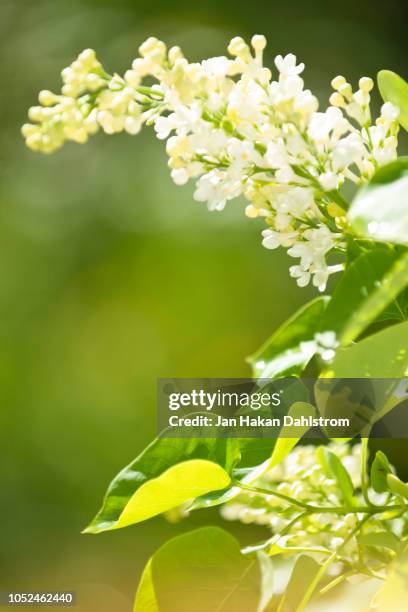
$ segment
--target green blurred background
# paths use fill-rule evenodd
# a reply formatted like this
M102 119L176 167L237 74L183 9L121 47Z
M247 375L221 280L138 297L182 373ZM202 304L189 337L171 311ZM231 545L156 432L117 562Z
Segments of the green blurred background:
M406 76L406 4L401 1L360 0L291 2L226 0L141 2L134 0L0 0L1 103L0 188L0 346L1 448L0 589L76 589L80 595L80 611L129 611L140 572L149 555L169 536L210 518L199 513L180 525L168 525L162 518L125 530L96 537L79 535L97 509L110 478L142 449L155 433L155 379L159 376L244 376L250 373L244 360L278 324L315 293L311 290L300 290L288 276L287 256L260 247L260 224L245 219L242 202L231 202L224 213L208 213L203 204L192 201L192 188L177 188L170 180L163 146L148 129L138 137L97 135L87 146L69 145L50 158L26 151L18 130L41 88L59 89L59 73L83 48L93 47L108 70L122 72L136 55L138 45L151 34L180 45L191 60L223 53L231 36L264 33L269 38L268 61L277 53L295 52L306 64L306 82L324 102L330 94L330 79L339 72L354 80L388 67ZM235 527L242 539L254 537L253 532Z

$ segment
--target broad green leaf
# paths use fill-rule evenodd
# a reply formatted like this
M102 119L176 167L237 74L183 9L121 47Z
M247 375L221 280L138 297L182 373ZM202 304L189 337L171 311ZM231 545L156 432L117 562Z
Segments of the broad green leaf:
M397 553L401 550L401 542L392 532L388 531L381 531L379 532L365 533L359 534L358 539L359 543L365 546L371 546L376 547L387 548Z
M239 472L239 468L233 471L234 475L239 479L241 483L249 485L256 481L260 476L280 463L290 452L303 436L309 429L308 425L294 425L283 426L278 437L274 443L271 457L247 472L244 477L238 478ZM196 509L218 505L226 502L240 494L241 490L238 486L232 486L225 491L211 493L195 500L190 509ZM304 402L297 402L288 410L288 415L297 420L303 416L307 418L315 415L316 411L313 405ZM249 442L253 443L252 438ZM245 442L241 439L241 443Z
M387 379L376 385L375 380L366 382L372 388L371 392L367 388L367 398L361 396L361 392L357 394L356 403L353 399L353 386L352 381L344 381L343 416L351 418L351 428L352 438L358 432L367 435L370 428L401 402L399 390L400 386L400 379L405 376L408 368L408 321L393 326L376 333L345 349L340 349L327 370L323 373L317 384L324 384L325 379L351 379L356 378ZM336 399L341 400L341 394L337 398L332 395L328 407L338 415L340 406ZM319 410L323 415L327 409L324 399L324 393L320 393L320 397L316 396L319 403ZM361 391L361 382L357 381L357 386Z
M359 236L377 241L408 245L408 158L401 158L379 169L368 184L362 187L357 193L347 214L348 219L352 228Z
M247 359L252 366L255 378L273 378L296 375L300 375L315 353L316 345L314 338L315 333L319 331L322 316L328 302L329 297L321 296L304 306L275 332L256 353Z
M269 464L269 469L271 469L280 463L290 452L303 436L309 429L309 425L287 425L282 427L279 438L277 439ZM315 407L305 402L296 402L291 408L287 414L294 419L300 419L303 417L309 418L315 416Z
M308 425L290 425L282 427L278 438L267 441L259 439L259 447L263 450L272 449L272 455L262 463L247 471L244 477L239 479L244 484L251 484L256 480L264 473L279 463L286 457L301 438L309 429ZM215 506L225 502L237 496L241 491L238 486L231 486L228 490L219 492L215 491L195 500L189 509L193 510L205 507ZM312 405L305 402L295 402L288 412L288 415L295 419L314 416L316 411ZM250 447L254 453L257 446L257 441L253 439L245 440L241 438L241 453L244 461L246 457L246 441ZM238 478L240 470L238 464L238 468L233 471L234 475Z
M395 105L400 109L399 122L404 129L408 131L408 84L404 79L394 72L387 70L381 70L377 75L378 86L382 97L385 102L390 102Z
M158 477L148 481L139 488L131 497L112 528L119 528L143 521L196 498L210 491L225 489L230 483L230 476L217 464L206 460L194 459L174 465Z
M159 612L157 601L152 579L152 559L150 559L144 569L137 591L134 606L134 612Z
M320 446L317 452L319 460L327 477L335 480L342 494L344 500L348 505L353 505L355 501L354 496L354 488L349 473L347 472L338 456L323 446Z
M229 485L232 467L236 464L240 456L238 439L174 438L158 437L127 467L116 476L109 487L100 511L84 532L93 533L119 528L141 521L166 511L210 491L225 488Z
M321 331L334 331L339 342L344 346L356 339L384 310L400 293L408 283L408 257L402 256L393 249L383 246L360 255L349 266L336 286L333 296L324 314L322 324Z
M204 527L174 538L165 544L154 554L149 563L151 567L143 577L137 593L134 612L146 612L139 602L148 601L151 593L155 594L157 609L161 612L207 612L211 611L226 612L234 610L256 611L259 599L259 571L256 559L248 559L242 554L235 538L225 531L215 527Z
M298 558L294 566L292 574L279 606L279 612L295 612L301 604L307 589L320 569L320 565L310 555L301 555Z
M341 378L362 378L366 377L377 378L402 378L406 373L408 366L408 321L385 329L364 339L348 348L339 350L329 368L324 374L326 377Z
M376 455L371 466L371 485L376 492L381 493L388 491L387 478L388 474L392 473L392 469L387 457L382 451L377 451Z
M386 478L388 489L393 493L408 499L408 483L405 483L399 479L396 475L392 474L388 474Z

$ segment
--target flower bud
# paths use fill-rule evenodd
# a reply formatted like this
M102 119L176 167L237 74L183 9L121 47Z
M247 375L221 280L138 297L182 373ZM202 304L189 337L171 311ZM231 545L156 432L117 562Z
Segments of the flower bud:
M262 35L254 35L251 40L251 44L255 51L262 51L266 47L267 43L266 37Z
M254 218L258 217L259 213L258 209L254 206L251 204L245 208L245 215L249 218Z
M384 121L391 122L397 120L400 113L400 111L398 107L389 102L386 102L381 108L381 116L386 120Z
M359 87L362 91L369 92L373 89L374 85L374 83L372 79L368 77L361 77L359 81Z
M343 96L339 93L335 92L330 96L329 101L332 106L333 106L341 108L346 106L346 103Z
M336 90L339 90L340 87L346 83L346 79L342 76L338 75L340 76L336 76L331 82L332 88Z
M350 84L346 82L345 81L338 89L339 93L343 95L346 98L350 98L350 97L352 94L352 89Z
M52 106L58 100L58 96L57 96L50 91L46 90L42 90L39 94L38 99L41 105L46 106Z
M80 53L78 57L78 60L82 63L91 65L95 62L96 58L96 54L94 50L92 49L86 49Z

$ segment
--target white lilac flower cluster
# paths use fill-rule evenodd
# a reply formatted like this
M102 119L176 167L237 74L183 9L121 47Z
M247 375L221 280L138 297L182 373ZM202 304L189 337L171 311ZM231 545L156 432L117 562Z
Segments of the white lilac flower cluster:
M222 507L221 514L227 520L238 520L246 524L251 523L269 527L276 536L273 540L276 552L294 552L305 549L321 558L339 548L340 563L334 566L331 571L340 572L347 566L352 566L359 562L361 552L357 536L345 542L363 516L356 513L342 514L327 512L304 513L302 509L271 494L267 495L245 490ZM306 445L296 447L283 461L251 485L271 490L317 507L341 507L344 503L342 493L336 481L328 476L319 458L317 446ZM354 487L358 490L361 485L360 471L361 461L361 445L350 446L343 443L333 442L326 447L338 456L351 478ZM372 515L365 526L365 534L384 530L384 523ZM393 530L398 537L407 526L403 518L396 521L388 521L388 529ZM370 499L381 503L385 499L370 489ZM371 560L364 559L368 569Z
M135 135L144 123L153 124L159 139L166 140L172 179L179 186L191 179L196 180L195 199L207 203L209 210L222 210L227 201L242 195L249 201L245 214L250 218L263 217L266 223L262 243L268 250L283 246L299 263L290 268L290 273L301 287L311 282L322 291L330 274L339 270L339 265L329 266L327 260L328 254L343 247L346 205L339 191L346 180L358 184L369 179L377 167L396 158L398 109L389 103L383 104L380 117L373 123L370 112L370 92L374 81L363 76L356 92L343 77L336 77L332 83L334 89L328 109L319 113L317 99L305 86L300 75L305 67L291 54L274 58L278 76L273 81L271 71L263 65L263 51L266 45L265 37L257 35L251 39L251 47L238 37L229 42L228 51L231 57L214 57L198 63L189 63L177 46L167 49L164 43L151 37L140 46L140 55L123 77L107 75L92 50L85 50L62 74L64 85L60 96L44 90L39 97L40 105L29 109L31 122L22 128L28 146L36 151L51 152L68 140L83 142L101 127L108 135L124 130ZM145 78L157 80L153 86L142 85Z

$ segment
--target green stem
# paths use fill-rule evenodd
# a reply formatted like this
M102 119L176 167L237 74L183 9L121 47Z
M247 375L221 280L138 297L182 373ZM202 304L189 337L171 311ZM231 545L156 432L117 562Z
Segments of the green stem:
M361 528L364 524L369 518L369 516L367 516L362 519L347 537L343 542L339 548L333 551L333 552L321 566L314 578L307 589L299 605L296 610L296 612L301 612L305 609L309 602L320 581L326 572L328 568L336 558L338 554L347 544Z
M343 209L348 210L350 206L349 202L343 197L339 190L334 190L332 191L327 193L328 196Z
M351 570L345 573L338 576L327 584L319 591L319 595L323 595L339 584L340 584L350 576L354 575L355 574L355 570Z
M232 483L242 489L245 490L262 494L267 495L271 495L281 499L291 504L299 507L309 511L311 507L307 504L289 496L287 496L276 491L269 490L258 487L251 486L244 484L237 480L233 478Z
M341 515L344 514L366 514L370 516L394 510L404 512L408 509L408 504L403 504L383 506L375 506L370 503L366 506L314 506L273 490L264 489L264 488L246 485L237 480L232 479L232 484L244 490L245 490L263 495L274 496L303 509L310 513L333 513Z
M363 497L366 503L370 506L372 506L369 498L368 487L367 468L368 470L368 447L369 439L367 434L367 437L363 437L361 443L362 448L361 457L361 486Z
M279 533L275 534L270 538L257 546L252 546L245 548L241 550L242 554L250 554L256 551L264 550L271 546L283 536L290 532L291 528L298 522L310 514L307 510L299 514L290 521Z
M144 86L138 86L134 89L139 93L140 93L144 95L151 96L162 99L163 98L163 94L162 92L152 88Z

